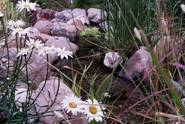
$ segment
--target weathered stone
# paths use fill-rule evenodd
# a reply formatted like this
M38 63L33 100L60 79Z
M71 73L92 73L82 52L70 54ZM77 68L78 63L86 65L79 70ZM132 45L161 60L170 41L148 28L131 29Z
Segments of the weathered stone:
M76 19L77 20L71 20L68 22L66 23L74 26L79 30L77 31L80 31L81 32L85 30L85 26L84 25L80 20ZM78 35L78 34L77 33L77 35Z
M44 81L40 84L38 88L34 93L32 97L34 100L38 95L38 97L35 102L35 106L36 110L37 113L41 113L49 110L50 112L44 114L44 116L40 118L40 121L44 123L45 124L52 124L57 121L54 115L54 111L58 111L62 109L62 105L61 101L67 96L74 95L74 94L70 88L60 79L56 77L51 77L49 80L45 81ZM83 118L79 119L79 116L74 116L73 121L70 121L70 118L67 122L67 120L66 120L63 122L67 124L69 120L69 122L73 124L87 124L87 121ZM42 92L39 94L40 90ZM67 114L64 114L64 118L65 116ZM72 116L68 117L69 118Z
M62 20L64 22L66 22L74 17L72 15L72 10L71 9L67 9L65 10L64 10L60 12L56 12L55 14L55 18Z
M68 38L62 37L55 37L48 39L48 40L45 44L48 46L55 46L57 48L61 48L65 47L65 49L74 52L72 53L77 53L75 52L79 49L77 45L73 43L70 42Z
M48 20L52 20L55 16L56 11L48 9L45 9L37 8L37 10L33 12L30 18L30 20L33 26L37 21L45 19Z
M51 28L53 27L53 23L49 22L51 21L45 20L41 20L37 22L34 26L36 28L41 32L39 33L50 34L51 32Z
M54 25L51 31L51 34L54 36L61 36L69 38L72 42L77 35L78 33L78 30L76 26L67 24L68 23L54 23Z
M106 18L107 14L106 12L101 10L102 9L93 8L91 8L87 10L89 20L95 23L99 23L103 22Z
M53 36L41 33L39 35L39 39L40 39L44 42L45 42L49 39L54 37Z
M75 17L82 16L84 16L85 18L86 14L86 10L84 9L79 8L75 8L72 10L73 18Z
M25 30L27 30L27 35L29 38L36 39L38 38L40 33L38 29L34 27L29 27Z
M77 16L77 17L70 19L67 23L67 24L71 24L74 25L76 23L73 23L77 20L81 21L82 24L85 25L83 24L90 25L90 23L87 17L88 16Z
M59 58L55 55L51 55L50 54L49 59L47 63L46 56L37 55L39 54L37 52L33 52L31 55L31 58L28 54L27 57L27 70L26 72L25 61L23 58L22 66L20 67L23 67L22 72L22 76L20 77L23 82L26 82L27 81L26 76L28 71L28 80L32 83L30 84L32 89L36 89L41 82L42 81L46 79L50 76L51 72L50 71L51 67L48 63L52 64L56 59L57 59Z
M145 47L142 47L132 55L130 59L125 63L123 67L125 68L121 70L119 74L120 77L127 82L130 82L136 78L142 77L143 76L147 76L151 70L152 66L152 59L150 54L146 49Z
M76 8L72 10L70 9L66 9L60 12L58 12L55 14L55 18L60 20L64 22L66 22L73 18L80 16L82 16L86 17L86 10L84 9Z

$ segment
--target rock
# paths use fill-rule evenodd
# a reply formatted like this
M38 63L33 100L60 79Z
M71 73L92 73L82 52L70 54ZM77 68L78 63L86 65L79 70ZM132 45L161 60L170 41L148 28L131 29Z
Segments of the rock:
M65 10L64 10L60 12L56 12L55 14L55 18L63 21L64 22L66 22L73 18L72 14L72 10L71 9L67 9Z
M46 57L44 56L38 55L38 53L37 52L33 52L30 58L28 54L27 59L29 58L29 61L27 63L28 72L28 76L30 83L32 89L36 89L39 85L41 82L42 81L48 78L48 75L49 77L51 73L50 71L51 67L52 66L48 65L48 73L47 70L47 66ZM22 71L22 75L19 77L21 81L26 82L27 78L26 80L27 71L26 73L26 67L23 65L25 65L25 61L24 59L21 67L23 67ZM58 57L54 55L50 55L49 57L49 61L48 61L51 65L57 58L58 60Z
M50 34L51 32L51 28L53 27L53 23L49 22L51 21L45 20L41 20L37 22L34 26L36 28L41 32L39 33Z
M17 54L17 49L15 48L9 48L9 59L14 62L16 62L17 58L16 56ZM1 48L0 51L0 57L1 59L4 58L8 59L7 49L5 48Z
M28 37L33 39L37 39L38 38L40 33L38 29L34 27L28 27L26 30L28 31L27 34Z
M6 71L7 73L8 65L8 53L9 53L9 75L13 74L15 69L15 64L17 60L16 54L17 56L17 52L16 48L9 48L9 52L6 51L8 50L5 48L1 48L0 51L0 77L2 78L6 78L7 74Z
M17 88L15 92L15 101L16 105L21 106L22 106L22 104L26 102L27 92L27 88Z
M70 42L68 38L62 37L53 37L49 39L48 40L45 44L48 46L55 46L57 48L61 48L65 47L67 51L68 50L74 52L72 53L77 53L75 52L79 49L77 45L73 43Z
M41 33L39 35L39 39L40 39L44 42L45 42L49 39L54 37L53 36Z
M52 123L56 122L56 118L54 116L54 111L56 111L61 110L62 106L61 100L62 101L66 96L70 95L74 95L74 94L70 88L66 85L64 83L62 80L56 77L51 77L50 79L45 82L44 80L41 84L40 84L38 88L34 93L32 97L34 99L37 97L37 95L39 97L36 99L35 104L35 106L36 110L34 110L38 113L41 113L49 110L51 112L48 112L44 114L46 116L41 117L40 120L42 122L45 124L54 124ZM68 120L73 124L87 124L87 122L81 115L81 120L79 116L74 116L73 121ZM65 124L69 123L64 121ZM40 95L39 96L38 95L39 93L41 91ZM42 92L41 90L43 88ZM44 88L43 87L44 85ZM65 114L64 115L65 117Z
M77 20L82 21L80 22L84 25L87 24L85 25L90 25L90 23L87 17L88 16L78 16L76 17L71 19L66 23L69 24L74 25L76 23L73 23Z
M66 9L60 12L56 12L55 14L55 18L61 20L62 22L66 22L73 18L80 16L85 16L83 17L88 16L86 14L86 10L84 9L76 8L72 10L70 9Z
M133 80L142 76L147 76L149 72L150 73L152 66L152 59L150 54L146 49L145 47L141 47L140 49L136 51L137 52L133 54L129 60L125 63L123 67L125 68L123 69L119 72L119 77L121 77L124 81L129 83Z
M85 27L83 23L79 20L78 19L74 20L73 19L69 21L68 20L67 24L75 26L78 30L79 31L81 32L85 30Z
M79 8L75 8L72 10L73 18L80 16L84 16L85 18L86 14L86 10L84 9Z
M77 35L78 33L78 30L76 26L67 24L68 23L54 23L54 25L51 31L51 34L54 36L61 36L69 38L72 42Z
M100 23L102 22L106 19L107 15L107 14L104 10L104 12L100 9L95 8L91 8L87 10L89 20L95 23Z
M104 61L103 60L104 65L108 67L114 69L112 68L116 68L119 64L122 64L123 60L123 59L119 54L118 52L109 52L105 54Z
M37 8L37 10L33 12L30 18L32 25L34 25L37 21L45 19L43 20L51 20L56 17L55 16L56 11L49 9L45 9Z

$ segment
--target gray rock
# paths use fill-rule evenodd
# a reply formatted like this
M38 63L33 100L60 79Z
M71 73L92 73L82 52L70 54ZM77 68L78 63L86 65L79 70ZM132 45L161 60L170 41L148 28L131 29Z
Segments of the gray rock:
M69 38L72 42L77 35L78 33L78 30L76 26L75 25L71 25L66 23L54 23L54 26L52 27L51 34L54 36L61 36Z
M28 37L33 39L37 39L38 38L40 33L38 29L34 27L28 27L27 30L28 31L27 34Z
M123 69L119 72L119 77L120 77L124 80L129 83L130 82L136 78L138 78L142 76L147 76L147 74L151 71L152 65L152 59L150 54L146 49L145 47L141 47L140 49L136 51L137 52L133 54L129 60L125 63L123 67L125 68Z
M56 12L55 14L55 18L62 20L64 22L66 22L74 17L72 15L72 10L71 9L67 9L65 10L64 10L60 12Z
M99 23L103 22L106 18L107 17L107 13L106 12L101 10L102 9L93 8L91 8L87 10L89 20L95 23Z
M69 24L73 24L75 20L76 21L77 20L81 21L82 24L85 25L83 24L90 25L90 23L87 16L78 16L76 17L71 19L66 23Z
M39 33L50 34L51 32L51 28L53 27L53 23L49 22L51 21L45 20L41 20L37 22L34 26L36 28L41 32Z
M56 111L58 111L62 109L62 105L61 101L67 96L74 95L73 91L60 79L56 77L51 77L50 79L45 82L44 80L41 84L40 84L38 88L34 93L32 97L34 99L38 96L37 100L36 98L35 106L36 110L34 110L38 113L41 113L49 110L50 112L45 113L43 117L39 118L41 119L39 120L45 124L52 124L56 122L56 119L53 112ZM72 124L87 124L87 122L81 115L81 120L79 116L74 116L73 121L72 120L71 122L69 118L69 122L68 121L64 121L65 124L66 124L70 122ZM67 115L65 112L64 116L64 118L66 114ZM41 92L39 96L39 94L40 90ZM68 118L72 117L70 116L68 116ZM42 89L43 87L43 91Z
M48 40L45 44L45 45L50 46L55 46L57 48L61 48L65 47L67 51L68 50L74 52L72 53L77 53L75 52L79 49L77 45L73 43L70 42L68 38L62 37L53 37L49 39Z
M37 8L37 10L32 13L29 20L30 20L31 24L34 25L37 21L45 19L47 20L51 20L56 17L55 16L56 11L49 9L45 9Z
M86 10L84 9L78 8L76 8L72 10L73 17L84 16L86 16Z
M51 67L49 65L48 68L48 74L47 71L47 64L46 57L44 56L38 55L38 53L37 52L33 52L30 58L28 54L27 59L29 58L29 61L27 62L28 74L29 81L31 81L31 87L32 89L36 89L43 80L47 79L47 77L51 74L50 71ZM22 72L22 76L20 77L23 82L26 82L27 79L26 78L27 72L26 71L25 62L24 60L21 67L23 67ZM49 63L51 64L59 57L55 56L50 56L49 59Z

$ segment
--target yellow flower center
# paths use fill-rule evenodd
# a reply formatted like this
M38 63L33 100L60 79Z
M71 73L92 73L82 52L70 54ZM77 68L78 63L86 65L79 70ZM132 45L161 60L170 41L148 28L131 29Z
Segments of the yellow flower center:
M25 3L24 6L24 8L30 8L30 7L29 3Z
M89 108L90 113L95 114L97 113L97 109L95 105L91 105Z
M22 32L24 30L21 28L17 28L17 32Z
M71 108L77 108L77 104L74 102L70 102L69 105Z

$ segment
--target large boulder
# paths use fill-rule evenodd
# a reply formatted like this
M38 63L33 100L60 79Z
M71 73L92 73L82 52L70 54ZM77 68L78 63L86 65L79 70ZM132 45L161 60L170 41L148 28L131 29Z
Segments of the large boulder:
M37 22L34 26L36 28L41 32L39 33L50 34L51 32L51 28L53 27L53 23L49 22L51 21L45 20L41 20Z
M96 23L100 23L104 21L105 21L106 17L107 17L107 13L104 11L100 9L94 8L89 8L87 11L88 17L90 21Z
M55 116L56 111L60 111L62 109L62 105L61 101L67 96L74 95L73 91L60 79L56 77L52 77L48 80L44 81L40 84L38 88L33 94L32 98L36 100L34 106L35 104L35 109L36 113L42 113L48 111L48 112L43 115L40 119L41 122L45 124L53 124L56 122L56 118ZM68 116L68 118L74 118L71 120L65 120L61 122L65 124L66 124L70 122L72 124L86 124L88 123L84 117L85 116ZM66 112L63 116L67 115L67 113ZM62 112L61 115L62 116Z
M124 81L129 83L133 80L140 77L145 76L145 79L150 72L152 67L152 61L151 54L147 51L145 47L142 47L134 53L129 60L125 63L123 67L125 69L122 69L119 73L119 77L121 77Z

